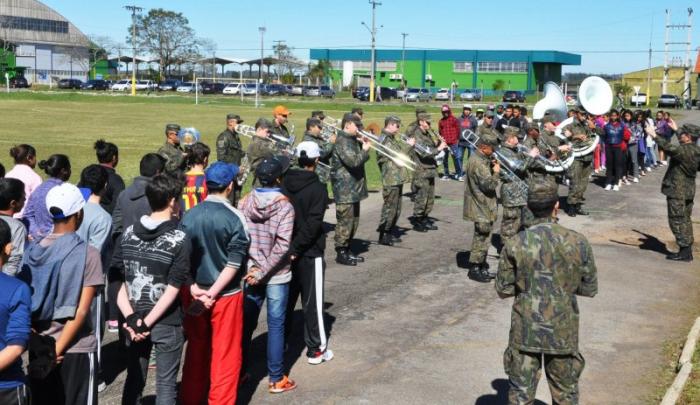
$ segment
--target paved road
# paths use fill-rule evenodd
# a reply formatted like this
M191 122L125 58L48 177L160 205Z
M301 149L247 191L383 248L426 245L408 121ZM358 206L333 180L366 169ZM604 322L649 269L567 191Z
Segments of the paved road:
M502 367L502 354L507 344L511 299L499 300L491 284L478 284L467 279L465 267L473 226L461 219L463 183L438 181L438 197L433 215L438 219L439 231L422 234L408 230L400 247L376 246L376 228L380 207L380 195L374 192L362 205L359 248L365 251L366 263L354 268L335 265L332 258L332 231L328 242L327 301L332 324L331 346L337 358L318 367L305 364L303 345L297 337L290 345L288 364L300 388L281 397L267 394L264 366L264 321L254 343L259 362L248 385L241 388L241 403L448 403L503 404L508 384ZM581 298L581 350L587 362L582 379L582 404L643 403L654 388L649 379L662 363L662 345L686 331L700 301L697 285L700 275L698 264L672 263L664 259L666 248L675 249L665 216L665 201L659 190L664 169L658 169L643 178L642 183L623 187L620 192L607 192L592 182L586 195L592 216L571 218L561 212L561 223L585 234L592 243L599 273L600 293L593 299ZM124 373L120 374L101 397L103 403L117 403ZM537 399L550 403L545 381L540 382ZM497 253L492 247L488 260L492 267L497 265ZM116 359L119 355L113 342L106 357ZM404 218L410 215L412 205L404 198ZM326 222L335 223L332 207ZM410 228L405 218L398 225Z

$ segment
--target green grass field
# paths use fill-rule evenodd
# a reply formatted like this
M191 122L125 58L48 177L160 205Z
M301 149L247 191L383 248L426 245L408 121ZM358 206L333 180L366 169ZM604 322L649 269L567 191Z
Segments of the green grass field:
M138 162L145 153L156 151L164 143L164 127L166 123L177 123L184 127L193 126L201 132L204 142L214 149L216 136L225 128L225 114L230 113L240 114L247 124L253 124L260 117L271 117L271 112L276 104L285 104L292 113L290 118L295 127L295 134L299 140L303 134L305 122L312 110L323 109L328 116L339 118L357 104L351 99L321 100L263 100L264 105L256 109L249 98L243 103L236 97L209 96L201 99L200 105L194 105L194 97L174 95L139 95L135 97L120 95L61 92L20 92L16 93L0 93L0 108L3 112L0 129L0 161L8 170L14 165L8 153L13 144L28 143L36 148L40 161L55 153L64 153L70 157L73 168L73 175L70 181L77 183L81 172L84 167L95 162L94 141L103 138L118 145L120 149L120 163L117 169L128 184L138 173ZM381 125L387 114L398 114L406 124L413 121L415 106L397 103L370 106L366 104L361 105L365 110L365 124L375 122ZM366 166L369 187L376 190L381 187L377 165L372 152L372 159ZM437 119L439 104L428 106ZM243 142L247 145L248 139L243 136ZM211 162L216 158L214 150Z

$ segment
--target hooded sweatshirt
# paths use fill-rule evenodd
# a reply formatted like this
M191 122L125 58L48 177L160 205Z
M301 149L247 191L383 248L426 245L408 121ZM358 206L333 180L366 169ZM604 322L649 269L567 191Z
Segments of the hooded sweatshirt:
M151 178L143 176L139 176L134 179L132 184L119 194L113 214L112 234L115 239L120 236L125 229L138 222L143 215L149 215L152 211L145 195L145 189Z
M291 169L285 174L283 187L285 195L289 197L295 212L293 237L290 250L290 254L297 256L316 257L324 257L326 237L323 228L323 220L328 201L327 189L320 181L315 173L298 169Z
M116 245L112 262L112 267L120 276L120 281L125 282L130 302L134 311L145 317L153 308L164 292L168 285L178 288L189 282L190 256L190 244L184 232L178 229L178 225L175 220L163 221L156 221L147 216L143 216L139 221L127 228ZM177 326L181 324L182 317L179 302L175 301L166 311L158 323Z
M447 108L448 115L441 118L439 122L439 133L445 140L448 145L454 145L459 142L460 130L460 124L458 120L453 115L449 105L446 104L442 106L442 110L443 109Z
M280 188L256 188L239 202L239 208L246 218L251 240L248 268L256 267L261 271L259 279L270 284L281 284L289 282L291 278L289 256L295 217L294 207L287 197L282 194Z

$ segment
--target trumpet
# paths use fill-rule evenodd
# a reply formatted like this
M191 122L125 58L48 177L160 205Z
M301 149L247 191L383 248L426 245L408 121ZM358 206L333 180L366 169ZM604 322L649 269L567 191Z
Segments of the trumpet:
M271 142L282 152L288 155L294 155L294 138L293 134L290 138L285 138L279 135L271 134L271 136L266 138L260 138L270 142ZM236 128L236 132L251 139L253 139L256 135L256 131L254 127L248 125L238 124Z
M370 147L380 154L388 158L400 167L404 167L409 170L414 171L416 170L415 163L411 158L404 154L393 150L383 145L380 138L373 134L362 130L358 130L359 134L370 142Z
M519 188L521 192L527 194L529 190L528 184L515 174L515 170L519 169L521 165L521 162L514 161L508 158L497 150L494 150L493 154L491 155L499 164L501 168L501 176L513 183ZM475 148L478 146L479 136L472 131L466 132L466 137L463 139Z

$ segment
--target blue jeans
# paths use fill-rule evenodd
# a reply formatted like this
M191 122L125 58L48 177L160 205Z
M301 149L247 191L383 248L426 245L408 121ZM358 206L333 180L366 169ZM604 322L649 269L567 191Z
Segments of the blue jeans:
M455 176L460 177L464 175L463 168L463 157L465 149L464 147L457 144L454 145L450 145L449 147L452 153L453 161L455 168ZM449 172L449 157L446 157L443 161L444 173L447 175Z
M270 382L277 382L283 379L284 373L285 320L289 289L289 283L283 284L267 284L252 286L246 284L244 288L245 297L244 304L243 366L244 370L250 368L250 345L253 333L256 329L260 312L263 303L267 298L267 323L268 327L267 340L267 368Z

